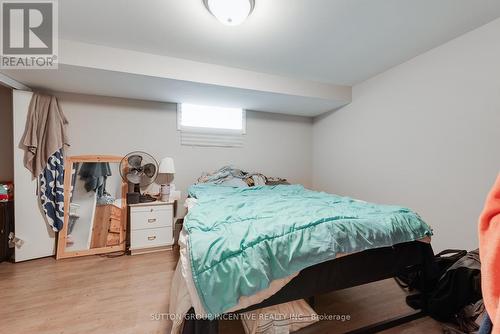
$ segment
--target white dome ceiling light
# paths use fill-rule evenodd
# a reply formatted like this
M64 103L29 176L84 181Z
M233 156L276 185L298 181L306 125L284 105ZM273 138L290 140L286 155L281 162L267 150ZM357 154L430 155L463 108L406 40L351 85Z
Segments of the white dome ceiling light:
M222 23L226 25L236 26L244 22L247 18L252 12L255 6L255 0L203 0L204 4L211 14L215 17Z

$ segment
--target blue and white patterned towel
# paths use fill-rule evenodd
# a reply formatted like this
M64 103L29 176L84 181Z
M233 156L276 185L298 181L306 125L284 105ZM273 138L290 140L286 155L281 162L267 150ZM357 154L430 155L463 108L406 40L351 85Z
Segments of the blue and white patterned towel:
M40 175L39 180L40 185L39 190L40 199L42 208L46 216L48 223L56 233L62 229L64 222L64 169L63 150L60 149L50 157L46 166Z

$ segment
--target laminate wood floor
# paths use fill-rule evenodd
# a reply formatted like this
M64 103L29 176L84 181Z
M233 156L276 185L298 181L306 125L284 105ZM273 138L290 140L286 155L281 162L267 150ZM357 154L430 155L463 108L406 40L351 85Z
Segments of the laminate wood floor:
M113 258L94 256L61 260L46 258L14 264L10 263L0 263L0 333L27 334L34 333L41 334L118 333L122 334L169 333L171 324L169 320L153 320L153 314L168 312L170 284L178 257L175 251L132 256L124 256ZM301 331L302 334L319 333L339 333L401 314L410 311L404 301L404 292L391 280L386 280L317 297L315 310L320 314L350 314L351 321L322 321ZM442 332L440 325L430 318L423 318L384 332L385 333L423 333L430 334ZM235 334L244 333L240 321L222 321L221 326L221 334Z

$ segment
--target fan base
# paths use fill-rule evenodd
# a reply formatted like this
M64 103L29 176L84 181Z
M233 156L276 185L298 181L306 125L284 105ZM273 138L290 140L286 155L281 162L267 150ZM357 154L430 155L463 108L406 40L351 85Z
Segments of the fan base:
M132 192L131 193L127 193L127 204L136 204L140 203L140 193Z
M157 199L148 194L144 194L146 195L140 195L139 202L142 203L148 203L157 201Z

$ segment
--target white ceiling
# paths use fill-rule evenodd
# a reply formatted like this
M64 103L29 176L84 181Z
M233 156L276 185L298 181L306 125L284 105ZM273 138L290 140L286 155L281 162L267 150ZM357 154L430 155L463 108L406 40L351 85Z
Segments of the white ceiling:
M167 102L178 102L234 107L260 111L308 116L315 116L347 104L351 101L351 87L288 78L257 72L163 56L72 41L59 40L58 69L46 70L35 69L1 70L3 74L35 90L68 92L95 95L131 98Z
M83 67L64 65L60 65L58 71L31 70L33 71L21 70L14 74L10 71L6 72L20 82L28 83L30 87L57 92L64 92L145 100L152 101L179 102L234 107L244 107L244 109L302 116L316 116L320 114L337 108L348 103L334 98L329 99L317 97L258 91L233 87L214 85L210 85L194 82L112 71Z
M209 14L202 5L202 0L65 0L60 2L60 35L65 39L182 58L285 76L345 85L353 85L490 21L500 16L500 1L496 0L256 0L255 10L245 23L237 27L223 26Z
M351 103L351 86L491 21L500 16L500 0L256 0L255 10L246 22L239 26L231 27L219 23L204 7L201 0L59 0L59 70L1 70L3 74L35 89L132 98L170 102L184 102L236 106L248 109L308 116L315 116Z

